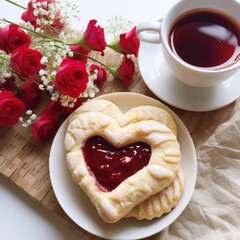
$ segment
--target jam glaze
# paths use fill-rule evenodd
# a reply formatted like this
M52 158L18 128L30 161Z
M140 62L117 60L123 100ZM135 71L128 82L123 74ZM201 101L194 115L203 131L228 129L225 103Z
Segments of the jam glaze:
M83 154L84 158L87 168L91 175L95 177L96 183L100 190L105 192L109 192L115 189L120 183L140 170L148 164L151 156L151 147L147 144L142 142L138 142L131 144L125 146L121 148L117 148L112 145L103 138L99 136L94 136L88 139L87 139L83 147Z

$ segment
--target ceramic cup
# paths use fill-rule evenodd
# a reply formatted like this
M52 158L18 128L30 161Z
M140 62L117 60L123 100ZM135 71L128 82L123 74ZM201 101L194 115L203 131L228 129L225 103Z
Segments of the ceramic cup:
M237 72L240 68L240 61L237 61L233 64L220 69L208 69L194 66L184 61L178 56L174 54L169 43L169 38L170 30L177 18L187 12L196 10L197 9L211 9L214 11L218 11L223 12L233 17L237 22L240 29L240 3L235 0L181 0L171 8L166 15L161 21L151 22L146 22L140 23L137 27L136 33L139 39L142 41L150 43L161 43L163 50L163 54L165 61L173 75L182 82L188 85L196 87L210 87L222 82L230 77Z

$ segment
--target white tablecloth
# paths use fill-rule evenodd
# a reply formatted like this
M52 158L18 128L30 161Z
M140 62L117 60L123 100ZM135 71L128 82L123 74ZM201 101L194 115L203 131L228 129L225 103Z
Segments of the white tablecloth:
M198 173L196 187L191 200L188 206L180 216L171 226L160 233L152 237L152 240L173 240L177 239L196 240L220 240L224 239L235 240L240 240L240 97L235 104L234 113L231 119L217 128L215 132L201 148L198 153Z

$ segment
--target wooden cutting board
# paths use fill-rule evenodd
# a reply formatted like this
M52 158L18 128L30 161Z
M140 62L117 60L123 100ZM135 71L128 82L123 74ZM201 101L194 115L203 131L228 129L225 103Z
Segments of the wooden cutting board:
M49 161L49 154L52 141L41 143L37 142L32 136L32 128L22 128L20 123L10 128L0 126L0 173L11 182L16 185L25 193L42 206L59 217L67 224L81 235L85 240L92 240L101 239L94 236L77 226L64 212L58 203L55 196L50 182L48 165ZM197 150L212 134L218 125L224 122L231 117L233 111L234 103L218 110L206 112L196 112L186 111L169 106L180 118L186 126L190 133ZM129 87L124 86L122 82L109 75L108 80L100 90L99 95L115 92L135 92L160 100L152 94L145 84L140 74L136 59L134 59L136 66L136 71L132 83ZM117 55L110 50L105 53L104 62L111 66L118 65L121 61L120 55ZM48 103L48 98L45 98L35 111L39 113L42 108ZM99 57L96 53L95 57Z

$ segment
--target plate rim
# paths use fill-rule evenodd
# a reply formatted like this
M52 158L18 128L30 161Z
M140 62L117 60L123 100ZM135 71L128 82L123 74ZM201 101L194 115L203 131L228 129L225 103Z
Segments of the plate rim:
M195 188L197 176L197 159L196 150L193 142L189 132L184 124L178 116L168 107L163 103L155 99L148 96L137 93L129 92L116 92L114 93L110 93L99 96L92 100L96 99L107 98L113 96L119 97L123 95L128 95L142 97L154 102L158 105L161 106L169 112L173 117L175 121L177 120L176 124L181 126L181 129L184 130L187 135L191 145L191 150L193 151L194 157L193 162L194 168L192 169L194 177L191 185L190 194L186 197L187 199L182 205L182 209L180 209L173 220L171 220L162 228L159 230L161 231L168 226L174 222L180 215L184 210L189 203L193 194ZM52 187L53 191L58 202L61 207L71 220L76 223L79 227L88 232L98 237L109 238L109 236L105 235L101 231L101 233L94 231L89 231L89 229L86 229L68 214L68 210L63 205L61 199L56 191L55 184L55 180L53 179L52 168L52 161L51 161L53 153L53 147L60 131L66 130L65 129L67 122L71 115L62 123L62 124L56 134L52 143L49 156L49 174ZM150 233L143 236L136 237L132 238L118 237L111 236L111 240L134 240L149 237L159 232L160 231L155 229L155 231ZM157 219L158 222L161 218ZM73 180L71 181L75 184ZM179 201L181 201L181 197L180 199ZM90 201L89 199L89 203L91 203ZM177 207L174 209L178 209Z

